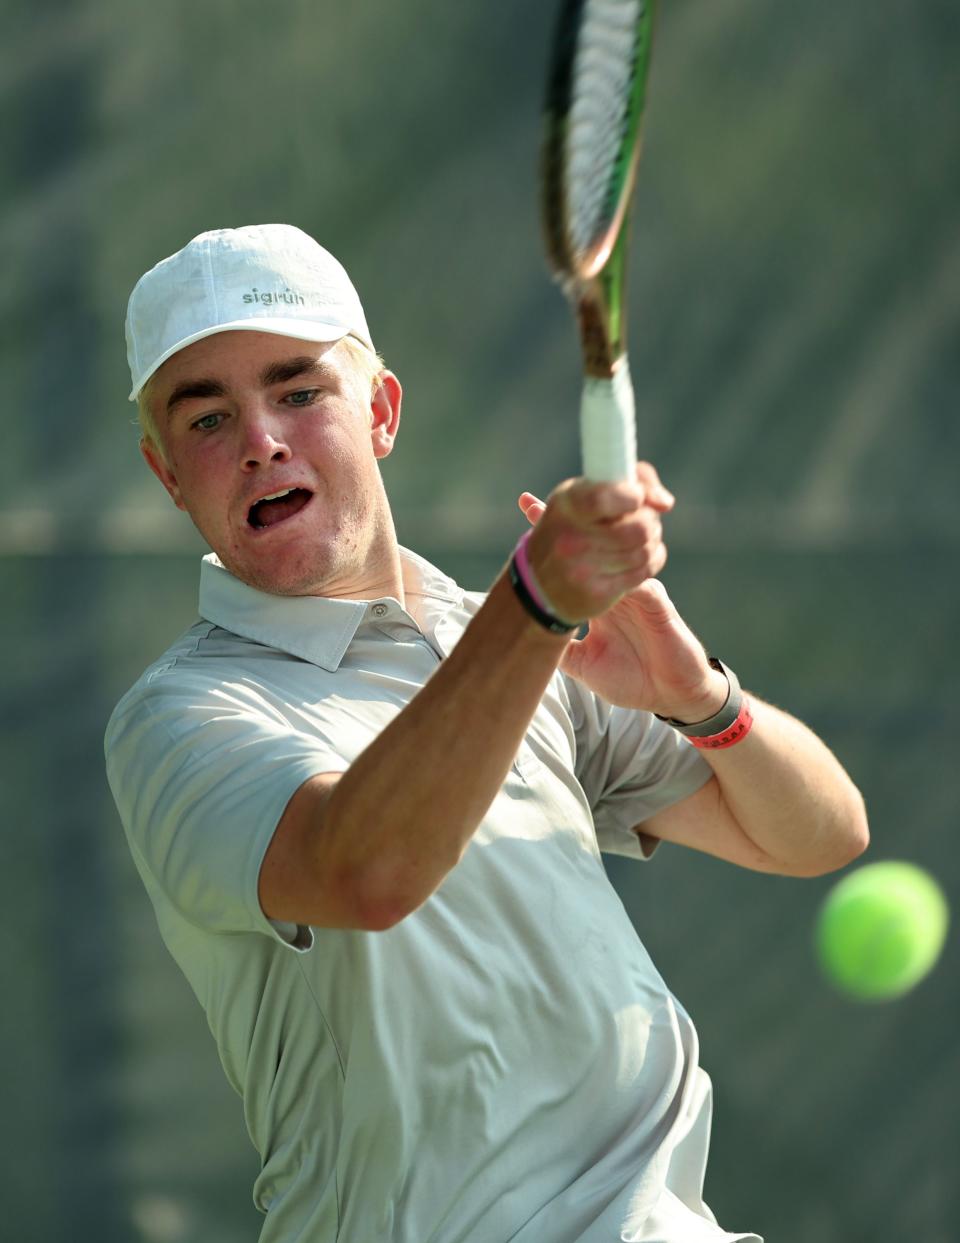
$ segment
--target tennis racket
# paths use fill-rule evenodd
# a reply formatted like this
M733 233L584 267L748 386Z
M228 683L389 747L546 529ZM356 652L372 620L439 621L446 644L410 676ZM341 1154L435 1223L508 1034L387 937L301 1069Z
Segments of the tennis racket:
M638 159L652 37L654 0L564 0L556 27L548 81L542 185L544 231L550 268L575 310L583 352L584 381L580 425L584 477L596 482L635 479L636 458L635 407L625 337L627 224Z

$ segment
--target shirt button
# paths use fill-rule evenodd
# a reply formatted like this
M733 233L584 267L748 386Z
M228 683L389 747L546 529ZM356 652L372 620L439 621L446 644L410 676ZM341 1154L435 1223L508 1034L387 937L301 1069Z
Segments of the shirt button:
M387 614L388 610L388 606L382 603L379 603L374 605L372 609L373 613L376 617L381 618Z

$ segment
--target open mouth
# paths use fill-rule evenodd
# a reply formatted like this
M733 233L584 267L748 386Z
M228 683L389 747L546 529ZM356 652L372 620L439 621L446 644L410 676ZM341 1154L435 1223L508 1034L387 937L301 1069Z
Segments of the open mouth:
M305 489L296 487L282 490L261 499L253 504L248 511L247 520L250 526L258 530L274 527L299 513L310 501L313 494Z

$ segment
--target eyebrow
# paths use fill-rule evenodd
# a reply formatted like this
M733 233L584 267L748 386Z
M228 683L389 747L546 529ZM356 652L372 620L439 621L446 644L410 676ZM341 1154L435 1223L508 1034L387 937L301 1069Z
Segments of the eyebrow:
M333 369L314 357L306 355L268 364L260 374L260 385L266 388L304 375L327 380L334 375ZM197 378L186 380L177 385L166 400L166 411L168 418L179 404L192 399L202 399L228 396L228 388L223 382L214 378Z

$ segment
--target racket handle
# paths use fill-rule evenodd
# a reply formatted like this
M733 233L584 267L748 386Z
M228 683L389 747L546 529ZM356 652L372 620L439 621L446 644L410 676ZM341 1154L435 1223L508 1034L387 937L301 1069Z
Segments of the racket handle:
M624 356L616 365L612 380L586 376L582 393L580 427L584 477L595 482L614 482L636 479L636 428L634 394L627 360Z

